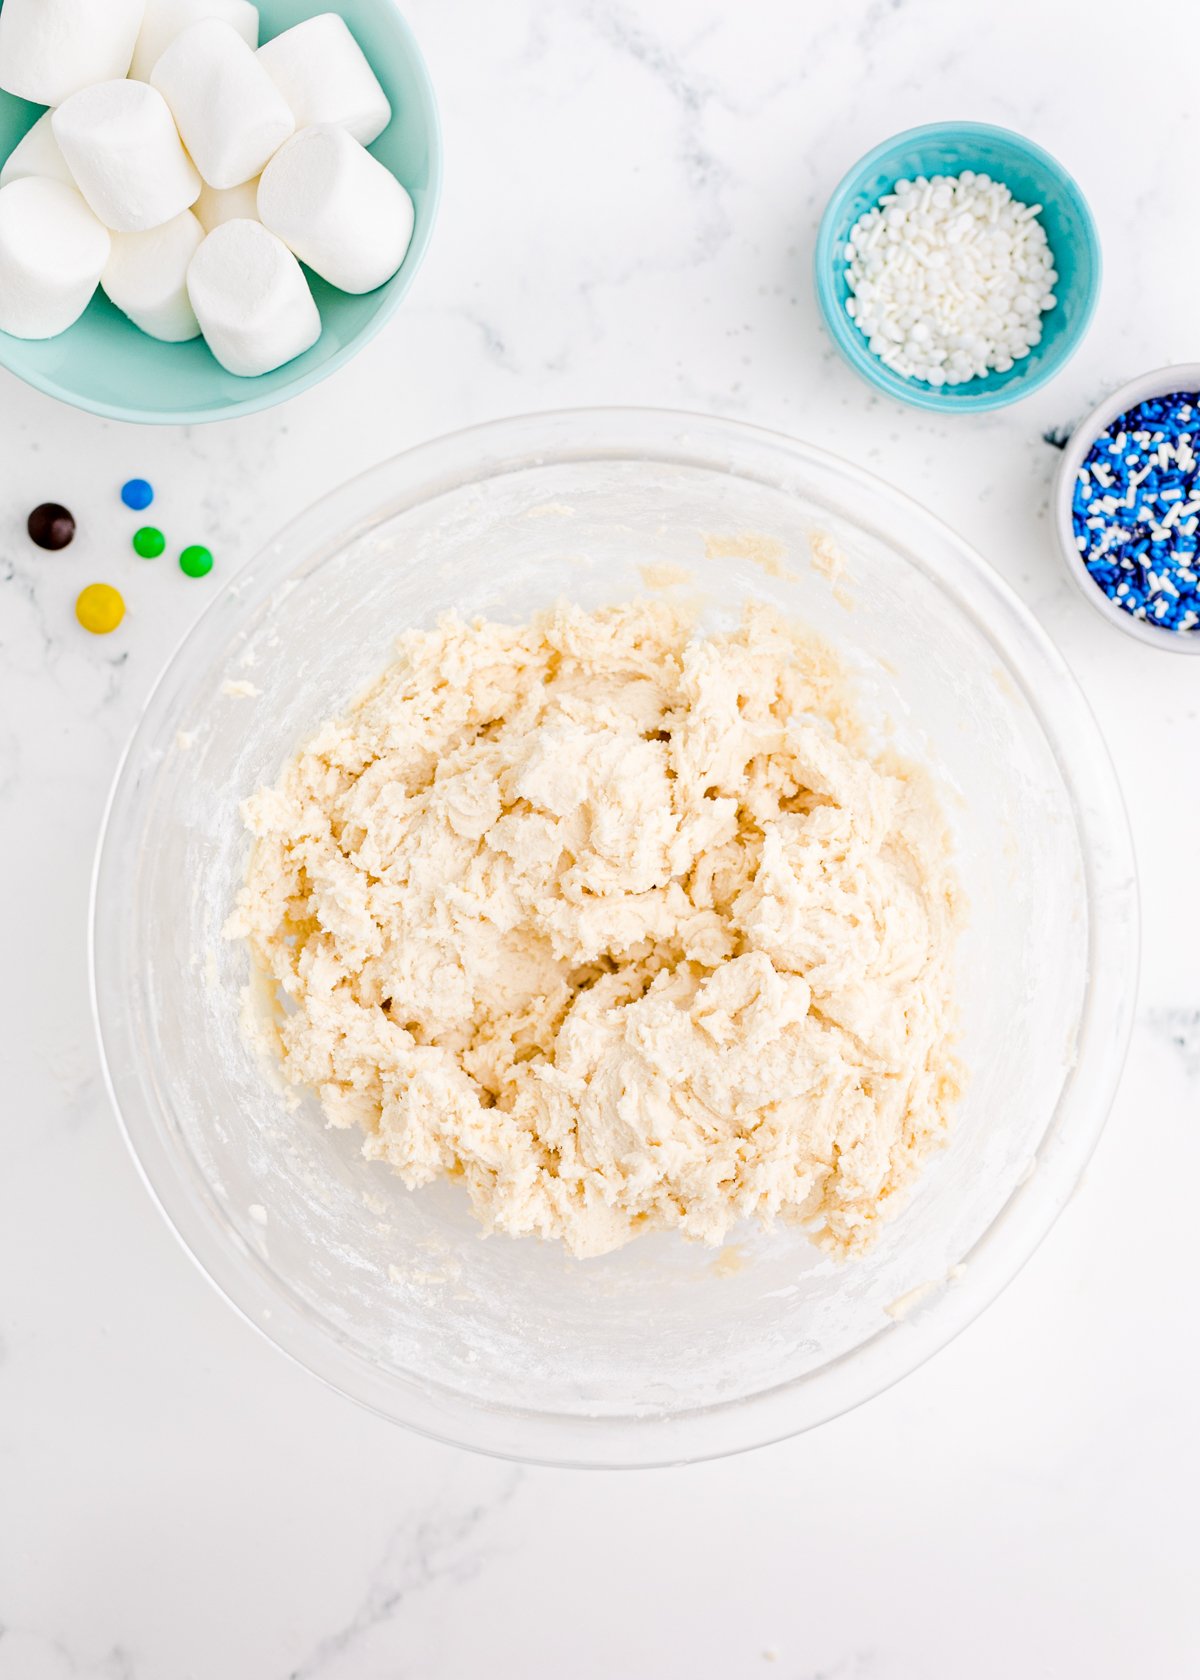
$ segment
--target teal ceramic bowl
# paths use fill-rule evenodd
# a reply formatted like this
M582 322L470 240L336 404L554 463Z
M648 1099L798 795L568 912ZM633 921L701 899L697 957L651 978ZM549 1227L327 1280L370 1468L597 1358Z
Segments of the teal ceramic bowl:
M410 30L391 0L339 0L338 6L383 86L394 111L392 121L370 149L400 179L412 197L415 211L414 235L400 271L376 291L358 297L339 292L308 273L324 328L314 347L270 374L241 379L224 371L200 339L183 344L165 344L142 334L98 291L81 319L58 338L28 342L0 332L0 363L32 386L83 409L112 418L142 423L196 423L243 415L274 405L316 384L355 355L383 325L407 292L428 247L440 192L443 149L431 80ZM329 0L258 0L263 41L307 17L330 10ZM6 157L43 109L0 91L0 157Z
M935 123L903 132L869 151L842 180L827 206L819 230L815 254L815 284L822 314L835 344L852 367L879 390L908 403L940 412L977 412L1001 407L1034 392L1059 372L1081 342L1094 312L1101 280L1100 244L1091 211L1075 180L1043 149L1014 132L980 123ZM1059 278L1055 286L1056 306L1042 317L1043 339L1008 372L991 374L951 387L933 387L893 371L880 361L846 311L845 245L856 220L901 179L938 174L956 175L969 168L1005 183L1020 202L1043 205L1041 217Z

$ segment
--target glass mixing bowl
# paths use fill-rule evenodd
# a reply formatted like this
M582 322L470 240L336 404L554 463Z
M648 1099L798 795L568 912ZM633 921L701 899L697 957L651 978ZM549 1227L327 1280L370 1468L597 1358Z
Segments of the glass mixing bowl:
M720 1455L804 1430L879 1392L948 1341L1011 1279L1065 1204L1100 1133L1125 1053L1135 989L1137 918L1134 863L1119 789L1095 723L1066 667L1034 620L973 550L903 494L814 448L738 424L692 415L616 410L531 416L463 431L379 466L306 511L219 594L161 675L118 771L99 848L92 907L94 1000L110 1088L135 1158L172 1226L210 1279L267 1337L331 1385L390 1418L449 1441L522 1459L571 1464L652 1464ZM448 1182L411 1194L384 1166L363 1160L356 1134L327 1129L313 1100L294 1107L239 1029L247 953L220 933L249 854L237 804L387 663L398 630L431 623L447 608L516 620L563 596L591 607L645 590L645 564L685 567L707 628L732 625L747 599L769 600L846 651L875 727L940 774L972 915L958 962L969 1085L951 1141L869 1257L838 1265L792 1229L748 1230L720 1256L669 1233L643 1236L618 1254L581 1263L536 1240L482 1239L460 1187ZM811 535L824 532L847 557L841 579L810 562Z

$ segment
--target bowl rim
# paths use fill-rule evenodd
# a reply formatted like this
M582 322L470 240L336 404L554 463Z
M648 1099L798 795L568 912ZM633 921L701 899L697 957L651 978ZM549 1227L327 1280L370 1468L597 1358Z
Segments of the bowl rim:
M893 134L866 152L843 174L829 197L819 225L813 260L814 280L821 315L837 350L851 367L878 390L910 405L941 413L977 413L998 410L1035 393L1059 373L1075 353L1092 323L1102 282L1103 260L1097 225L1088 200L1072 174L1047 149L1020 133L1002 126L970 120L949 120L919 125ZM1057 348L1026 378L995 389L955 397L943 388L930 387L887 369L867 347L861 333L835 304L832 276L839 242L838 229L846 200L854 194L861 176L901 146L919 140L960 136L1000 140L1029 156L1058 181L1079 214L1084 229L1088 277L1082 309L1075 326L1066 333Z
M781 1440L854 1408L920 1367L987 1307L1028 1260L1072 1194L1097 1142L1117 1087L1132 1027L1139 946L1137 885L1131 838L1119 784L1094 716L1059 651L1015 593L959 535L906 494L824 450L760 427L696 413L643 408L596 408L530 414L473 426L416 446L352 479L298 515L216 594L167 660L142 708L116 768L100 825L91 882L88 933L91 1003L105 1085L137 1170L186 1253L243 1318L295 1362L375 1413L438 1440L516 1461L574 1467L648 1467L716 1458ZM1088 903L1088 974L1077 1030L1079 1053L1064 1082L1030 1172L1023 1178L969 1253L965 1278L819 1370L752 1396L671 1415L584 1415L520 1410L396 1380L297 1313L277 1278L266 1291L252 1255L239 1249L210 1207L197 1200L144 1097L129 1039L106 979L123 923L118 893L105 891L109 872L118 878L129 849L120 839L121 824L140 809L139 787L158 721L207 638L227 637L230 606L245 613L269 598L314 551L314 537L346 544L383 517L467 483L553 463L627 459L729 472L736 449L755 452L756 471L735 474L778 489L772 462L807 465L883 500L946 545L929 572L948 586L965 577L982 592L983 606L958 602L992 640L1045 734L1076 816ZM798 1404L818 1378L820 1400L798 1419ZM1042 698L1030 691L1023 666L1034 668ZM1078 752L1080 730L1090 750Z
M1151 397L1166 396L1181 390L1195 391L1200 407L1200 362L1165 365L1129 379L1092 408L1074 428L1062 452L1052 491L1052 510L1060 555L1068 574L1096 611L1128 636L1159 651L1183 655L1200 655L1200 629L1182 633L1136 618L1115 604L1088 574L1076 548L1072 507L1076 476L1097 437L1126 410Z
M217 423L261 412L299 396L345 366L384 328L409 292L427 253L440 207L443 186L444 142L440 113L432 78L411 26L397 8L389 7L394 24L406 39L420 81L427 112L426 134L429 153L429 176L421 212L415 219L411 241L398 271L378 289L384 294L373 314L345 344L290 384L255 390L257 380L246 379L247 394L205 411L186 408L146 411L135 406L93 398L70 389L53 376L38 369L13 366L6 349L10 335L0 333L0 367L27 386L83 412L123 423L141 425L193 425Z

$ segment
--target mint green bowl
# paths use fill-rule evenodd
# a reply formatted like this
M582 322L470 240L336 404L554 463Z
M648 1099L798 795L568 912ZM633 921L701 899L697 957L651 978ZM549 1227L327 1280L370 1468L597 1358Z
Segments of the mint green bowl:
M200 339L183 344L164 344L141 333L98 291L79 322L58 337L42 341L20 340L0 331L0 363L30 385L75 406L108 417L140 423L197 423L243 415L277 404L319 382L354 356L384 324L407 292L428 247L440 193L443 154L436 105L428 72L409 28L391 0L340 0L334 9L327 0L258 0L263 41L304 19L331 9L340 11L367 56L393 107L393 120L370 149L401 181L412 197L416 219L411 244L398 274L372 293L355 296L339 292L308 273L322 321L322 335L311 349L272 373L243 379L225 372ZM0 158L6 157L43 109L0 91Z

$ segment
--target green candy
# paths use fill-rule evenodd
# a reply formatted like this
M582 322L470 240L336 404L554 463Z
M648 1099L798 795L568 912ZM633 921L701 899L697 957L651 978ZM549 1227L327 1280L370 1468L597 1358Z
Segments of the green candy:
M138 555L145 558L154 558L162 554L166 545L165 535L158 528L151 526L145 526L136 531L132 540L133 548Z
M209 549L201 545L189 545L180 554L179 563L182 570L187 576L196 578L205 576L213 567L213 555Z

